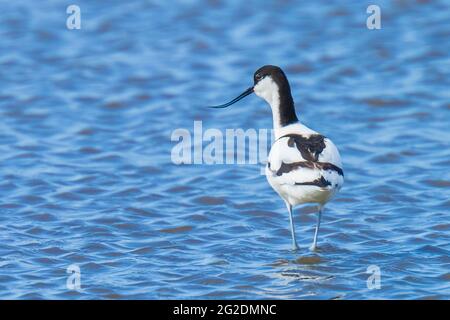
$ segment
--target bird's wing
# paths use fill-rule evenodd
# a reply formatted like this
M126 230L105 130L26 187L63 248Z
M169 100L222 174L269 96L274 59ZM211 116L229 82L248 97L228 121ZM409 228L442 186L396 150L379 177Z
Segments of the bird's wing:
M342 185L343 179L343 172L339 153L332 141L319 134L288 134L279 138L274 144L269 155L268 168L273 177L279 184L300 185L314 185L319 187L338 186Z

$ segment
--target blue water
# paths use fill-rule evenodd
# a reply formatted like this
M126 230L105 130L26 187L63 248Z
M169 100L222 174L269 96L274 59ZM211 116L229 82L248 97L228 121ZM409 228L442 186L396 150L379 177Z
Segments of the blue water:
M81 8L81 30L66 29L66 0L42 1L0 1L0 299L156 299L160 298L319 299L450 299L450 285L450 5L448 1L187 1L172 2L134 1L75 1ZM346 174L345 186L325 210L317 253L308 252L315 222L315 207L307 204L296 211L295 218L300 252L290 252L289 220L284 205L260 173L261 165L174 165L171 158L171 133L179 127L192 131L194 120L202 120L204 129L251 128L271 128L270 108L254 95L226 110L207 110L201 106L226 102L252 84L253 71L265 64L281 65L290 79L299 117L304 123L331 138L340 149ZM382 15L381 30L366 29L367 5L379 4ZM81 290L67 288L68 266L80 267ZM381 276L380 289L368 289L368 266L378 266Z

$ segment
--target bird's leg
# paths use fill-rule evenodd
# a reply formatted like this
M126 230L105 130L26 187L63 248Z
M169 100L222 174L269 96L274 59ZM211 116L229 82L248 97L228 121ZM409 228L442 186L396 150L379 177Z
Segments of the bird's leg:
M299 249L296 240L295 230L293 218L293 209L291 205L287 202L286 201L286 205L289 212L290 224L291 232L292 236L292 240L293 250L295 250Z
M317 239L318 233L320 226L321 218L324 206L321 203L318 207L318 212L317 223L314 236L313 243L310 248L311 251L315 251L317 248Z

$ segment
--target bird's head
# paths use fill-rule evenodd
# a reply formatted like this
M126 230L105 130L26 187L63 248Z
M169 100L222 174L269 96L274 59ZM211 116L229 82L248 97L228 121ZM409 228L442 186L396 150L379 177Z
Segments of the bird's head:
M249 88L232 100L227 103L220 105L210 107L213 108L225 108L232 105L245 97L253 93L262 98L270 104L272 104L275 98L279 99L282 94L287 95L291 97L290 87L287 79L281 68L271 65L265 65L257 70L254 74L253 78L254 82L253 86Z

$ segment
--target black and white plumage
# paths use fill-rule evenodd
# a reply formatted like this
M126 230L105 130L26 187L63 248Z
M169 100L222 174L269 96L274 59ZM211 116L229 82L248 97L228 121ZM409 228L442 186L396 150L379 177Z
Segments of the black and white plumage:
M289 83L284 73L279 67L268 65L257 70L254 75L254 85L239 96L226 104L213 107L218 108L227 107L253 92L267 102L272 110L275 141L270 151L266 168L266 176L269 183L285 202L289 212L292 240L294 249L298 248L295 235L295 230L292 212L295 206L305 203L318 203L318 218L313 243L310 249L315 250L317 246L317 237L324 205L336 194L343 185L344 177L341 160L338 150L331 140L300 123L296 114Z

